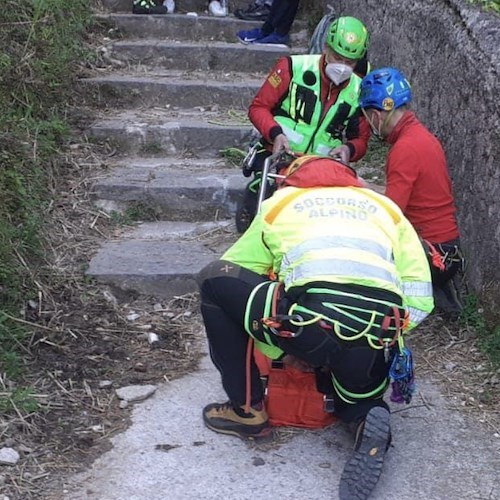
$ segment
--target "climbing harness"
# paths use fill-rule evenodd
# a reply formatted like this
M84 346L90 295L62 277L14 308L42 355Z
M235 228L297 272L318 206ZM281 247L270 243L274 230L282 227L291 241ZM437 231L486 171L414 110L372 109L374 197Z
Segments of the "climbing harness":
M433 244L426 240L424 240L425 245L426 245L428 250L427 252L430 258L432 265L441 271L445 271L445 265L442 258L441 254L438 251Z
M320 328L333 331L340 340L347 342L358 341L364 337L369 347L375 350L383 350L386 365L391 367L393 374L384 379L377 387L366 393L354 393L344 388L332 374L332 381L334 389L339 398L349 404L353 404L357 401L369 398L373 399L382 397L392 378L393 397L398 397L398 401L409 403L414 390L413 371L410 351L404 345L404 339L402 333L409 320L407 314L403 316L397 306L388 304L389 310L385 315L381 312L372 311L364 322L366 326L362 329L356 329L349 325L294 303L289 309L288 314L292 315L298 312L304 317L311 318L307 320L290 322L295 325L303 327L316 323ZM360 308L343 304L323 303L323 305L348 318L360 321L359 316ZM331 295L336 293L330 290ZM328 293L324 289L322 293Z
M303 331L303 319L299 314L287 315L280 314L265 318L262 319L262 323L275 335L279 337L288 338L295 338L299 336ZM291 325L300 325L296 331L288 330L284 330L284 324L287 320Z
M371 312L370 318L363 330L354 332L352 328L323 314L318 313L296 303L293 303L287 314L292 315L300 313L312 316L309 320L296 321L295 319L290 321L294 326L304 327L317 322L320 327L326 330L333 330L337 337L343 341L354 341L365 337L369 346L376 350L384 349L384 356L387 364L390 360L391 348L402 338L401 333L402 329L407 322L407 318L402 319L399 309L395 306L391 308L392 315L385 314L380 325L382 336L375 335L372 331L376 324L377 316L382 314L375 311ZM357 308L344 305L340 307L332 303L327 306L334 311L346 316L354 318L352 314L346 311L346 309L357 310ZM342 333L342 329L353 331L353 335L347 335ZM394 319L394 326L391 330L391 323Z
M465 259L463 254L458 245L452 245L436 244L437 249L441 255L441 259L447 271L453 264L458 263L460 267L459 268L462 273L465 271Z
M459 269L464 273L465 259L458 245L433 244L427 240L423 240L423 244L427 254L433 266L442 272L444 272L451 268L455 264L459 264Z
M278 306L283 289L283 283L279 283L274 288L271 300L271 315L261 319L261 322L273 335L284 338L297 338L303 331L303 326L304 320L302 316L298 314L277 314ZM297 329L292 329L291 326L297 326Z

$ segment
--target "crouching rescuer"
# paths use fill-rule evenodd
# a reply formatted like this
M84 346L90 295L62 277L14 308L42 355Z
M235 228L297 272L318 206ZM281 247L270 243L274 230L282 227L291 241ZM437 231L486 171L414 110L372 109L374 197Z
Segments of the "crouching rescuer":
M252 343L271 359L297 359L322 372L330 372L336 416L355 430L355 451L345 466L339 486L341 500L367 498L377 483L391 438L389 407L383 398L392 378L395 399L410 401L412 388L410 351L404 346L403 336L429 314L433 307L431 277L428 263L417 234L396 204L388 198L365 187L350 168L331 158L305 155L291 163L281 187L264 204L249 228L221 259L210 264L200 273L201 309L209 344L211 359L220 373L228 402L210 404L203 409L203 421L212 431L255 439L271 434L259 372L253 357Z

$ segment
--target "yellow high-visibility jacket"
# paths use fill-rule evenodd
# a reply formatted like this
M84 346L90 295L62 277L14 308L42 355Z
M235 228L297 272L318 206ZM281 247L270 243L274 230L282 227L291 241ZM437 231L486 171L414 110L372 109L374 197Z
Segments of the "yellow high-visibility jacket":
M410 315L406 331L418 325L434 308L430 269L427 259L416 232L396 204L388 198L369 189L357 187L324 187L302 188L288 186L280 189L270 198L264 201L261 212L257 214L250 227L235 244L226 251L221 258L263 275L268 274L272 269L287 290L292 287L319 281L340 284L353 284L391 291L403 297L403 305Z

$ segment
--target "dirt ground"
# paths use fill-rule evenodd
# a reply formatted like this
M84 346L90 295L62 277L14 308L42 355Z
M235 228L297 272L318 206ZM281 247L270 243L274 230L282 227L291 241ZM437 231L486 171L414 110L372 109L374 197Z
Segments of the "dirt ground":
M0 465L0 491L10 499L44 498L50 489L57 488L58 478L87 465L108 447L108 437L126 427L130 409L120 409L114 389L133 384L153 384L176 378L196 367L198 356L192 337L199 336L200 327L196 295L186 295L166 303L152 299L126 296L99 286L83 274L86 266L102 240L123 230L113 218L95 208L90 201L90 188L95 177L101 175L110 154L85 143L71 145L62 170L65 177L54 178L54 189L49 221L44 231L49 235L45 250L45 261L38 267L36 279L38 292L26 298L25 307L14 321L26 327L29 336L22 350L25 361L25 375L15 382L0 373L0 394L9 407L0 414L0 447L12 447L20 453L21 459L16 466ZM160 341L150 345L147 337L154 332ZM19 388L31 388L21 393Z

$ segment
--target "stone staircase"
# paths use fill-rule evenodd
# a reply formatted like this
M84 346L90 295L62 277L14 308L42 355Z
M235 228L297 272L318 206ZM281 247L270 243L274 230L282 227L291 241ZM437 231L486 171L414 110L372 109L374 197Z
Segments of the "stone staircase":
M97 18L118 34L105 49L110 64L105 73L81 80L80 84L95 113L95 119L86 132L90 141L106 144L116 152L106 174L93 187L94 201L103 211L125 213L133 208L137 216L154 213L154 222L144 222L123 233L119 238L106 241L89 263L88 274L118 292L151 295L166 299L196 290L195 275L205 264L218 257L237 236L233 222L237 199L246 182L239 168L223 157L219 152L232 147L246 150L252 127L246 116L248 105L276 59L291 51L285 46L243 45L237 42L235 34L239 29L251 29L259 24L239 20L233 17L215 18L202 13L207 4L192 0L177 4L185 10L197 12L197 16L180 13L168 15L134 15L129 13L131 1L102 0L103 11ZM296 39L307 40L303 25L296 21L294 27Z

